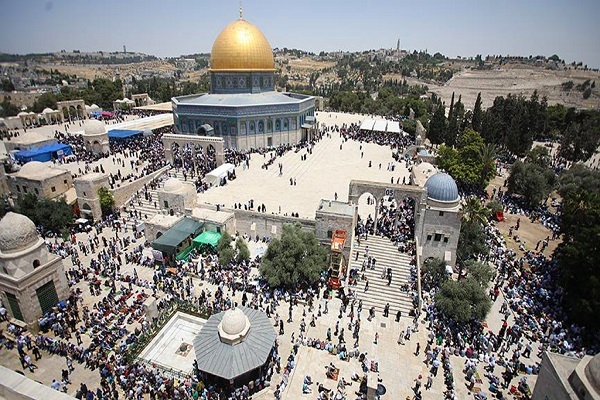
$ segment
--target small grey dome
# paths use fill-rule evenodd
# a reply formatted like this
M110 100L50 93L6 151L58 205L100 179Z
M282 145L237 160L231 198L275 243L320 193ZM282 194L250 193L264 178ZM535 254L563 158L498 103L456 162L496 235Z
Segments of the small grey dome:
M21 214L9 212L0 221L0 251L4 253L13 253L30 247L36 243L39 239L34 223L27 217Z
M449 203L458 201L459 197L458 188L453 178L447 173L440 172L428 178L425 184L428 199L436 201Z

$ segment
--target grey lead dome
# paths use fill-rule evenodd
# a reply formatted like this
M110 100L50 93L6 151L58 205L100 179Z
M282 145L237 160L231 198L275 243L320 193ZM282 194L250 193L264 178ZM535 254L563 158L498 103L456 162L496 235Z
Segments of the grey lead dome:
M459 197L458 188L453 178L448 173L439 172L428 179L425 184L427 192L428 199L440 202L446 202L446 203L458 201Z

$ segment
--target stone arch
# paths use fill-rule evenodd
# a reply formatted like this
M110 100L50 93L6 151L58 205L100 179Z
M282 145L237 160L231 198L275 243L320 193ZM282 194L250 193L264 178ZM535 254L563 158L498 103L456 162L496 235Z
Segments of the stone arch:
M164 234L162 232L158 231L156 235L156 238L158 238L162 236Z
M393 197L398 205L406 198L411 198L414 202L415 231L420 224L421 212L421 208L425 205L426 197L426 193L425 188L414 186L367 181L352 180L349 185L349 190L348 201L353 204L357 204L360 197L365 193L370 193L376 198L378 202L385 197ZM375 219L377 222L377 215Z
M93 152L97 154L102 152L102 147L99 141L95 140L95 142L94 140L91 146L93 151Z
M35 259L32 264L34 269L38 268L41 264L40 260L39 259Z
M205 159L208 157L213 158L216 167L224 163L224 151L225 145L223 137L216 137L189 135L172 134L165 134L162 139L165 152L165 158L174 166L178 157L180 157L180 150L182 146L191 145L195 155L202 154L207 155L201 158Z

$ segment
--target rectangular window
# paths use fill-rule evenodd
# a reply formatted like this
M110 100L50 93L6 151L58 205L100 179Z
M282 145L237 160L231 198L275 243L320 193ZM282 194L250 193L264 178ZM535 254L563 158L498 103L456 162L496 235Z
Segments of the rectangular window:
M19 185L16 185L17 192L21 192L21 189Z
M444 237L444 243L448 243L449 238L448 237Z
M442 237L442 235L438 233L436 233L434 237L434 241L440 241Z
M164 203L164 208L168 208L169 207L168 203L169 202L165 200Z
M327 234L327 238L331 239L332 237L333 232L332 230L328 230Z
M439 214L440 217L443 217L444 216L444 212L442 211L440 211Z
M6 296L8 300L9 306L12 312L14 318L18 319L19 320L24 321L24 318L21 311L18 300L14 294L6 292Z
M55 192L56 191L56 187L54 186L52 186L51 189L52 192Z
M427 235L427 241L431 241L432 237L432 235Z

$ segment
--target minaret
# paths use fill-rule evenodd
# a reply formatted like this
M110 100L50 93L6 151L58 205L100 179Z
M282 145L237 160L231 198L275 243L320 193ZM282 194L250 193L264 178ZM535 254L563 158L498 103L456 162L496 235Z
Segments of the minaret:
M400 51L400 40L398 37L396 51L399 55Z

